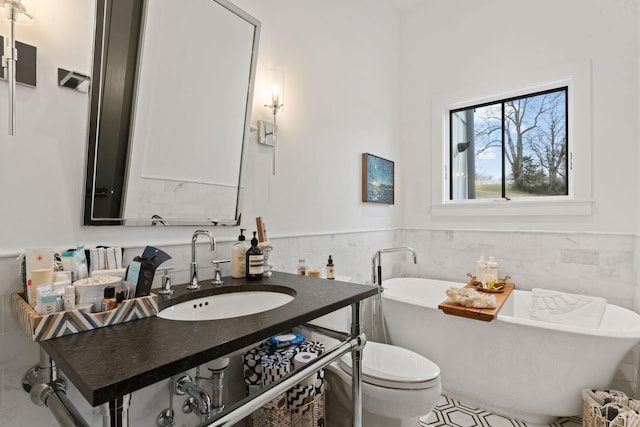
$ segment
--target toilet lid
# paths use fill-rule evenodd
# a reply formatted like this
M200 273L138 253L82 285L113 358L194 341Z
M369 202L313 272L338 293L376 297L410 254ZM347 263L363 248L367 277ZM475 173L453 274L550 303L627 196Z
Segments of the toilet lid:
M363 382L389 388L402 389L424 389L432 387L439 383L440 368L428 359L417 353L400 347L368 341L363 351L362 372ZM351 352L340 358L339 366L346 372L351 374L352 370Z

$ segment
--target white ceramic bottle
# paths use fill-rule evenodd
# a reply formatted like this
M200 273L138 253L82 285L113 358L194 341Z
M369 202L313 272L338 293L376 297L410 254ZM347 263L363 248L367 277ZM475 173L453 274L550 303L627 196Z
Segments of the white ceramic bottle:
M497 281L498 279L498 264L494 256L490 256L488 261L487 262L487 277L488 281L494 280Z
M482 277L484 272L487 267L486 263L485 258L484 256L480 256L476 263L476 278L478 281L482 281L484 277Z
M238 241L232 246L231 265L231 273L233 278L246 278L246 252L249 247L247 243L245 238L244 233L247 229L240 229L240 234L238 237Z

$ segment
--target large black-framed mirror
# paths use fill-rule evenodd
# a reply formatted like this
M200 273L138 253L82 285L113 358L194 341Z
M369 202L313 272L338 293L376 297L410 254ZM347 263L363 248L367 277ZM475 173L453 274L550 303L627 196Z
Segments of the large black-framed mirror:
M178 4L173 0L97 0L93 66L90 109L84 221L85 225L233 225L240 222L246 142L249 138L250 121L261 22L226 0L189 0Z

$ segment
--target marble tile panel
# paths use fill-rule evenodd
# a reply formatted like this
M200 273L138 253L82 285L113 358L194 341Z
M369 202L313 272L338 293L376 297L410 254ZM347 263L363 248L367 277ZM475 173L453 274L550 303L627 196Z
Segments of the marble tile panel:
M4 371L14 369L26 369L37 363L39 359L39 345L29 340L24 332L20 331L16 331L0 335L1 344L0 347L0 371Z
M600 255L599 251L595 250L575 249L561 249L561 262L569 264L600 265Z
M30 402L24 404L0 410L0 426L52 426L50 413L47 408L37 406Z
M24 391L22 384L23 377L30 367L21 367L14 369L7 369L2 372L2 387L0 390L2 397L1 401L2 403L2 409L10 408L16 406L23 405L31 402L29 394Z

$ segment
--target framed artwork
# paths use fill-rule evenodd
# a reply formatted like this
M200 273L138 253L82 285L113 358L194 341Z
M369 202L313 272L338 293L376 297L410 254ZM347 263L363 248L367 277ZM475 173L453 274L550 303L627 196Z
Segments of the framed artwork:
M362 153L362 201L389 204L394 204L394 162L368 153Z

